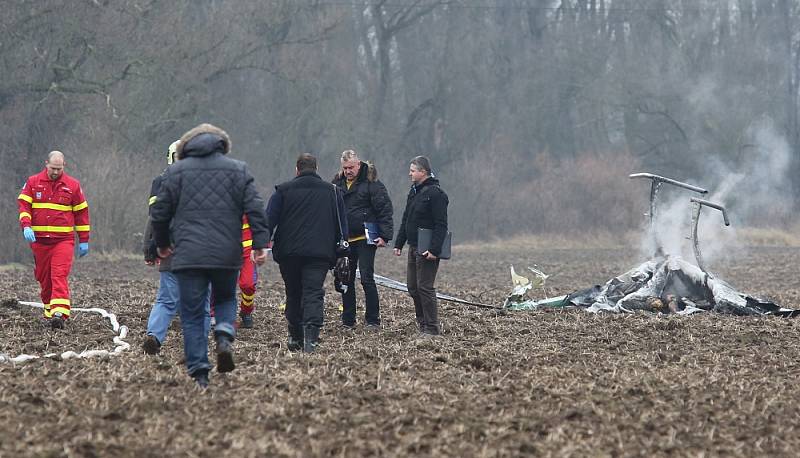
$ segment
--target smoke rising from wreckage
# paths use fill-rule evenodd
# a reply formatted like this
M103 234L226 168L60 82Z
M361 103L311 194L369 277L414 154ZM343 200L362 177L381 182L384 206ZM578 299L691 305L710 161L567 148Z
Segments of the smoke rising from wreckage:
M730 221L725 207L718 203L694 197L689 198L691 210L691 238L696 265L687 262L678 254L670 253L663 243L660 228L658 197L661 186L665 184L700 194L708 194L707 189L649 173L635 173L629 177L647 179L651 181L647 236L655 250L651 259L621 275L614 277L602 286L597 285L562 296L535 301L526 299L526 293L533 288L535 283L516 274L512 265L511 272L514 290L506 299L504 307L517 310L573 306L582 307L591 312L632 312L638 310L665 313L691 314L704 311L712 311L737 315L773 315L792 317L799 315L800 310L786 309L771 301L758 298L736 291L732 286L707 270L703 259L698 232L701 211L703 207L719 210L722 214L725 226L730 226ZM534 278L542 286L547 276L541 272L530 268L534 274ZM672 230L686 230L686 228L667 226Z

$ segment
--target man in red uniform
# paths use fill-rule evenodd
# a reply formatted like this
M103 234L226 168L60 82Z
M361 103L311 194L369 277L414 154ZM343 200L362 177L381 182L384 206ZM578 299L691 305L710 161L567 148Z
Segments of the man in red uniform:
M243 219L242 234L242 266L239 275L238 283L240 291L240 315L242 328L253 328L253 322L252 313L254 309L254 300L258 278L258 273L256 263L251 259L252 243L252 237L248 220L246 214Z
M253 328L254 324L252 314L254 310L254 300L258 278L258 272L256 263L251 259L252 245L252 236L249 223L246 214L243 218L242 233L242 266L239 273L238 284L240 292L239 315L241 320L240 325L243 328ZM214 317L214 299L212 290L212 297L211 316Z
M39 173L28 178L18 197L19 221L25 238L31 245L35 262L35 276L41 287L40 295L44 306L44 317L49 320L52 328L61 329L70 315L70 296L68 280L73 258L75 231L79 239L79 258L89 253L90 223L88 205L83 194L79 181L64 173L65 162L63 153L59 151L51 151L45 163L45 169Z

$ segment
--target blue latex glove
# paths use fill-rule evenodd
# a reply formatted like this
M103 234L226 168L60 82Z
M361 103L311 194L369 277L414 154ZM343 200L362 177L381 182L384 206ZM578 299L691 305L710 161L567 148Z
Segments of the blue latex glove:
M36 241L35 235L34 232L31 227L26 227L23 229L23 233L25 240L31 243Z
M79 258L86 256L89 252L89 246L88 242L82 242L80 243L79 244Z

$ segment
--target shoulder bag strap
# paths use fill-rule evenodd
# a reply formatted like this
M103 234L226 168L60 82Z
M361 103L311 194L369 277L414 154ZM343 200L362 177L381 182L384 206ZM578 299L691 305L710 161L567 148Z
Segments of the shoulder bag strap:
M332 184L333 188L333 195L335 211L336 211L337 227L339 231L339 239L344 241L345 235L343 232L339 210L338 205L337 187L336 184Z

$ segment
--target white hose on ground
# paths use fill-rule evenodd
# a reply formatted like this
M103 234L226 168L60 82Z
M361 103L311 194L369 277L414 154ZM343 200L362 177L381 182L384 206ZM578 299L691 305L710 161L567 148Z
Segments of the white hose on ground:
M0 354L0 363L8 362L13 363L21 363L40 358L59 358L63 360L74 358L105 357L117 355L124 351L129 349L130 345L124 340L127 336L128 332L127 326L120 325L115 314L109 312L100 308L70 308L74 312L84 312L97 313L102 317L108 319L115 334L113 341L115 346L112 351L104 350L86 350L79 353L72 351L67 351L60 353L49 353L41 356L24 354L13 357L4 354ZM44 305L38 302L19 301L20 304L43 309Z

